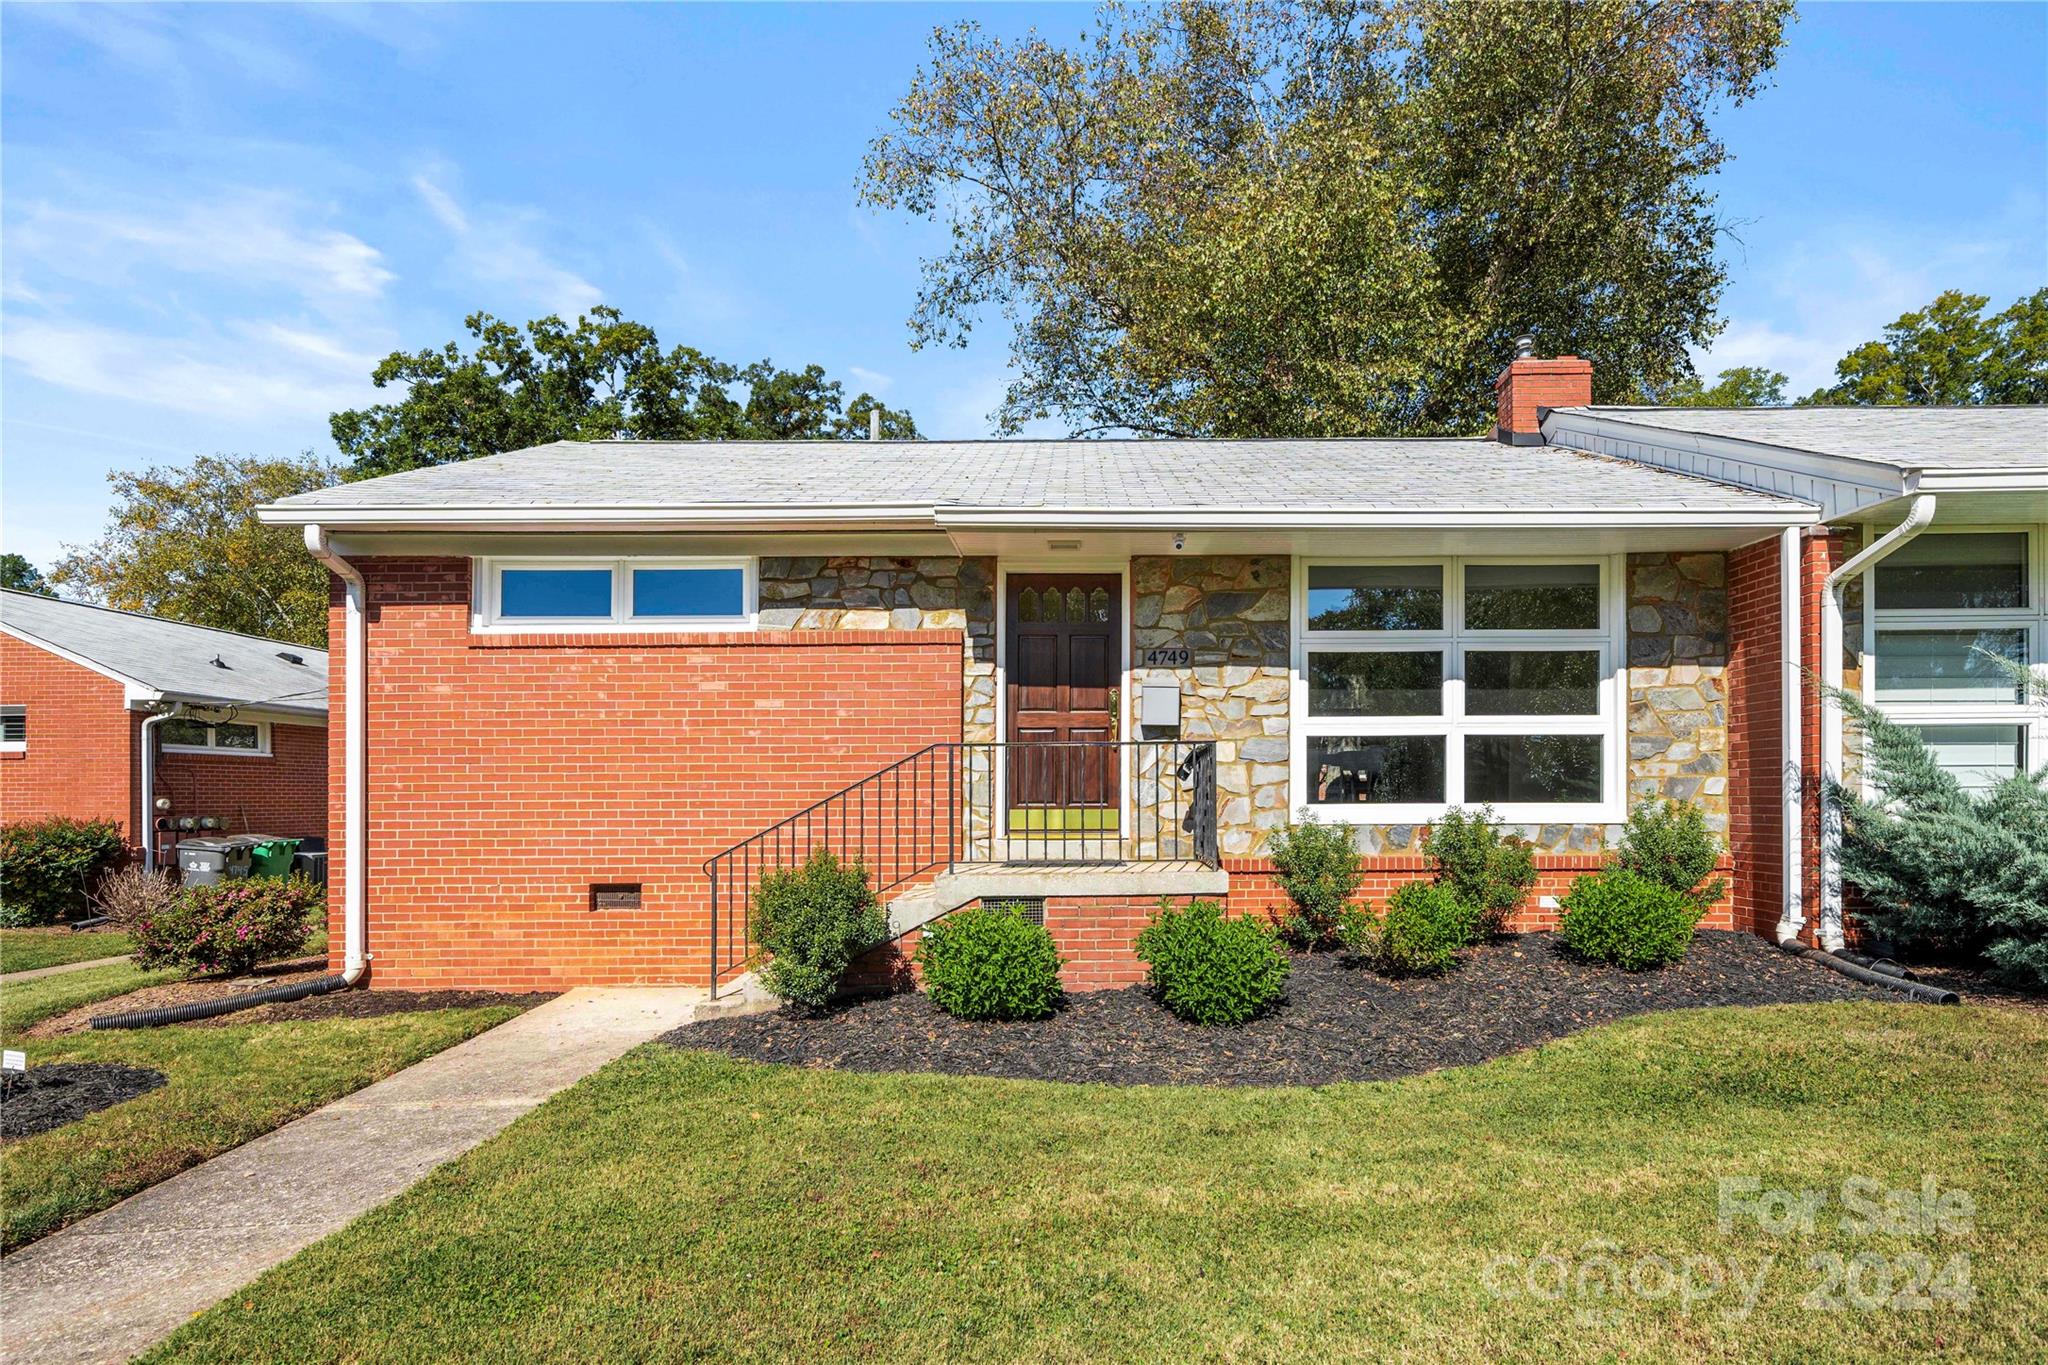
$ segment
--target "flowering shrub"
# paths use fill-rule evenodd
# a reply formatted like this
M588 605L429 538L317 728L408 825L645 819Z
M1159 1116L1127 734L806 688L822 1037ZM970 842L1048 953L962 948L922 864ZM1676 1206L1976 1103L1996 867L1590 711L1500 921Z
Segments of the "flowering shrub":
M167 907L140 918L131 929L138 964L146 968L173 966L192 972L245 973L262 961L290 955L303 947L325 904L322 888L304 878L244 879L182 889Z

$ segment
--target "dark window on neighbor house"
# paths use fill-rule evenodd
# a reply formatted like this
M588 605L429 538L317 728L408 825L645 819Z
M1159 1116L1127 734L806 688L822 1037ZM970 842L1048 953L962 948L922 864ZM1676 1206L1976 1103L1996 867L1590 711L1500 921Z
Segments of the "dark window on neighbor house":
M163 751L203 753L220 752L260 755L269 753L269 728L267 723L239 722L206 722L183 718L166 720L160 728L159 741Z
M0 744L25 747L27 734L27 715L25 706L15 705L0 705Z

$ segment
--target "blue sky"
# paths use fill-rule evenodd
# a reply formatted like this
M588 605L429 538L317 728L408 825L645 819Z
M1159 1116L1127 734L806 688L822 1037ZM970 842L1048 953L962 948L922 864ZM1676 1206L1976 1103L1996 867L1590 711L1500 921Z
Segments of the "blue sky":
M905 327L921 255L942 245L937 227L858 211L853 193L862 150L921 58L931 26L969 13L997 31L1075 32L1090 12L1073 6L68 7L8 4L0 33L0 543L42 564L103 528L107 471L219 452L331 452L325 415L374 398L368 370L388 350L441 344L477 308L516 320L610 301L661 333L733 361L815 362L910 409L931 436L982 435L1007 378L1003 331L990 326L967 351L910 351ZM1730 322L1705 367L1756 362L1787 370L1801 393L1827 379L1836 356L1946 286L2007 300L2048 283L2048 5L1809 5L1768 93L1719 122L1736 159L1717 184L1724 213L1738 224L1723 312Z

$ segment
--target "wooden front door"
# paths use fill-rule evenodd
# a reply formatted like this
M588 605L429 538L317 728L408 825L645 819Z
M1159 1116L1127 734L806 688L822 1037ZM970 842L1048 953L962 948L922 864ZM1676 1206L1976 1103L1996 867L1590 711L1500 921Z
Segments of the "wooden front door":
M1118 738L1117 696L1121 666L1121 582L1115 574L1014 573L1008 577L1007 620L1008 791L1011 829L1080 830L1114 829L1118 803L1119 753L1108 743Z

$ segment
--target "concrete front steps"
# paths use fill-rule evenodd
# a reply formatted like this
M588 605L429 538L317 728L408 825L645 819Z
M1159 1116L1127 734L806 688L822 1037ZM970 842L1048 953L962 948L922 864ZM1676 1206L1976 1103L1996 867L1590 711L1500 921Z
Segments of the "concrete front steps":
M1189 861L1160 863L1120 863L1097 866L1049 866L1010 862L963 864L888 902L889 934L895 939L945 914L978 901L994 902L1021 898L1135 900L1151 900L1163 896L1224 896L1230 881L1224 870Z

